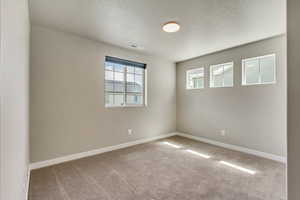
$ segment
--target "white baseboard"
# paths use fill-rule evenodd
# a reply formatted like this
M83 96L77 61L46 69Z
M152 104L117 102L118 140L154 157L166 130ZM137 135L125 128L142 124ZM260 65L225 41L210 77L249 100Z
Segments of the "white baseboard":
M192 135L183 133L177 133L177 135L191 139L206 143L218 146L229 149L253 155L265 158L284 163L286 163L287 159L284 157L272 154L259 151L243 147L235 145L229 144L224 143L212 140L202 137Z
M169 137L176 135L176 133L169 133L171 134L167 134L153 137L144 139L137 140L132 142L125 143L113 146L106 147L89 151L80 153L73 154L53 159L39 162L31 163L30 166L30 170L32 170L50 166L57 164L66 162L78 159L95 155L107 152L124 148L132 146L149 142Z
M29 198L29 193L30 179L30 175L31 171L30 166L28 169L27 176L26 191L25 196L26 194L25 199L28 200Z
M273 160L280 162L286 163L286 158L281 156L271 154L239 146L220 142L201 137L183 133L176 132L178 133L172 133L153 137L144 139L137 140L132 142L125 143L113 146L106 147L85 152L73 154L53 159L39 162L31 163L30 166L30 170L32 170L50 166L78 159L95 155L107 152L124 148L153 141L173 136L177 135L191 139L199 141L229 149L238 151L246 153ZM30 178L30 173L29 176Z

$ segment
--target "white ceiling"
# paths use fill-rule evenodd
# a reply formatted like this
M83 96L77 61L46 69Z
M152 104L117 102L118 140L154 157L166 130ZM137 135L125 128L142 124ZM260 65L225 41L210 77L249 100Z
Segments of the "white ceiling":
M286 19L286 0L30 0L30 4L32 23L50 27L60 30L73 33L96 40L127 48L133 43L143 47L143 49L137 50L150 54L159 55L164 57L173 61L179 61L183 60L258 40L285 33ZM166 33L162 31L161 26L168 21L175 21L179 22L181 26L181 30L176 33Z

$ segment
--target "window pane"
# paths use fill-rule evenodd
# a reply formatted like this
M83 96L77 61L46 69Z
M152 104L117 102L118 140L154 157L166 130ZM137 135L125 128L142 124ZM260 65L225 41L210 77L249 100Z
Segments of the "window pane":
M124 73L114 72L114 80L117 81L124 81Z
M204 88L204 68L197 68L199 69L195 69L187 71L187 88L190 89Z
M120 64L114 63L114 71L120 72L124 72L125 70L125 66Z
M112 106L113 104L113 94L106 93L105 96L105 105L108 106Z
M187 79L188 84L187 82L187 88L189 89L193 89L194 88L194 84L192 80L188 78L187 77L188 81Z
M114 92L124 92L125 90L125 84L122 82L115 82L114 85Z
M143 68L135 67L135 73L138 74L143 74L144 73L144 69Z
M127 97L127 104L143 104L143 96L141 95L134 95L128 94Z
M122 94L115 94L114 97L114 105L117 106L123 106L124 104L124 95Z
M127 82L134 83L134 74L127 74Z
M196 69L191 71L191 75L193 78L197 77L202 78L200 77L204 77L204 68L198 68L200 69Z
M275 58L274 56L270 56L268 57L262 58L260 61L261 78L262 82L263 83L267 83L274 82L275 80Z
M130 66L127 66L127 73L134 73L134 67Z
M204 86L204 78L194 78L193 80L193 84L194 88L203 88Z
M127 92L135 92L135 86L134 82L127 82L127 89L126 87Z
M143 86L138 84L135 84L135 88L134 92L139 93L143 93Z
M107 62L105 62L105 69L108 70L113 71L113 63Z
M211 77L212 81L211 79L212 84L211 87L222 87L223 85L223 65L216 65L218 66L214 66L211 68L212 72L211 70L212 75Z
M224 65L223 80L224 78L224 87L232 87L233 85L233 65L231 64L227 64L229 65Z
M113 73L115 72L109 71L105 71L105 80L114 80L113 77Z
M143 84L143 76L141 75L135 75L135 83L141 86L142 88Z
M128 64L129 66L122 64L116 63L119 61L114 62L110 57L106 57L105 68L105 106L126 106L127 103L135 105L138 104L143 104L144 92L144 79L145 69L132 66L132 65Z
M249 84L259 83L259 61L260 60L257 59L253 60L245 61L244 65L245 69L245 73L246 83Z
M114 89L113 81L109 80L105 80L105 91L111 91L111 93Z

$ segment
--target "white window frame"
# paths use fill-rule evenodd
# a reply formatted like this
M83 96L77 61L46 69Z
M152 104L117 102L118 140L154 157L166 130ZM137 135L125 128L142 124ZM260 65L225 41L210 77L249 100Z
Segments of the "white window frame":
M186 82L186 90L191 90L204 89L205 87L205 75L206 77L205 71L205 67L195 67L197 68L188 69L186 72L186 78L185 76ZM203 87L197 88L189 88L189 79L188 75L190 71L198 70L199 69L203 69Z
M276 58L276 54L274 53L272 54L270 54L262 56L254 57L243 59L242 60L242 86L260 85L275 84L276 84L277 80L277 76ZM262 82L262 77L260 67L260 63L262 58L266 58L267 57L273 57L274 61L274 81L268 82ZM258 60L259 62L259 73L258 82L256 83L247 83L246 77L245 62L250 61L252 60Z
M210 70L210 74L209 87L212 88L229 88L234 87L234 62L232 61L230 62L224 63L212 65L211 64L209 68ZM217 66L222 66L223 70L222 77L222 86L214 86L214 84L212 84L212 80L214 80L213 72L212 68ZM232 74L232 81L233 81L231 86L225 86L224 83L224 67L225 65L229 65L230 63L232 66L233 71Z
M134 107L146 107L147 105L147 68L144 69L143 78L143 95L142 93L143 99L143 103L141 104L126 104L127 96L126 94L139 94L141 93L137 93L131 92L133 93L127 93L127 67L128 66L124 65L125 67L124 72L121 73L124 73L124 92L117 92L120 94L124 94L124 104L122 105L110 105L106 104L106 93L108 93L117 94L113 92L107 92L105 89L106 84L105 73L107 71L111 71L113 72L113 76L115 76L114 72L116 71L114 70L107 70L106 67L106 61L104 61L104 103L105 108L115 108ZM133 65L132 67L134 67Z

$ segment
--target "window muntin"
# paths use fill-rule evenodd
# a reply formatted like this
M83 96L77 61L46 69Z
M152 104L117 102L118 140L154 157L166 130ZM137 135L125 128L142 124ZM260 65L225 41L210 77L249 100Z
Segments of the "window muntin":
M276 83L276 57L275 53L270 55L262 56L258 57L250 58L242 60L242 85L246 85L267 84L271 84Z
M211 88L224 87L232 87L233 85L233 62L228 62L230 63L226 63L215 65L211 65L210 68L210 86Z
M123 60L116 58L109 59L108 60L106 56L105 67L105 106L108 107L131 106L141 106L145 105L145 78L146 66L145 64L137 63L131 61ZM142 65L138 66L137 64Z
M204 68L202 67L200 68L192 69L187 71L186 74L186 89L199 89L204 88Z

